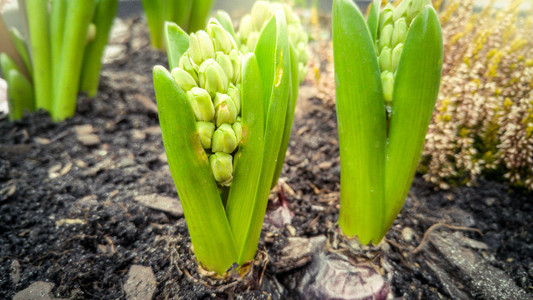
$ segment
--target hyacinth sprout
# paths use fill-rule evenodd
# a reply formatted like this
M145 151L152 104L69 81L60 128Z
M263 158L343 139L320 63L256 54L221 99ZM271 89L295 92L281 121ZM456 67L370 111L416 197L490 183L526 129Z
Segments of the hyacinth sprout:
M438 18L429 0L404 0L396 7L390 5L380 8L381 0L373 1L367 21L351 0L333 0L333 38L337 109L341 163L341 203L339 224L344 234L351 236L356 235L363 244L373 243L378 244L391 226L401 208L409 190L419 160L439 89L442 66L442 36Z
M233 26L227 13L218 12L217 19L211 19L205 29L189 34L175 24L167 22L165 35L170 71L161 66L154 67L154 84L164 145L170 168L184 211L196 258L203 267L222 275L235 263L239 265L254 259L272 182L276 176L278 160L291 127L298 84L298 58L291 46L285 12L282 8L274 12L261 28L253 52L243 52L234 36Z

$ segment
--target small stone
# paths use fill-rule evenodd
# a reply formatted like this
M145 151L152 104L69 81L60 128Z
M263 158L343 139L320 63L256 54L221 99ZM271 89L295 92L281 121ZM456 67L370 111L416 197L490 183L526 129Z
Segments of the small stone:
M59 171L59 175L61 175L62 176L67 174L71 169L73 165L72 162L68 162L70 163L66 163L68 164L64 166L66 167L64 167Z
M485 199L485 204L488 206L493 206L495 204L496 200L497 199L490 197L492 198L489 198Z
M286 227L288 232L292 237L296 236L297 233L295 227L294 227L291 225L287 225Z
M158 112L156 103L155 103L148 97L141 94L136 94L138 95L134 95L133 98L134 99L140 103L146 110L153 113L157 113Z
M19 260L13 260L11 264L11 279L14 284L16 284L20 281L21 277L21 267L19 262L17 261Z
M180 201L176 198L168 197L164 196L160 196L156 194L152 194L148 195L144 195L136 196L135 200L153 209L162 211L176 217L183 217L183 209Z
M91 124L86 124L84 125L79 125L74 127L74 132L75 130L76 135L81 136L79 135L84 135L89 134L94 132L94 130Z
M140 131L142 130L135 129L133 131L132 129L131 135L133 140L144 140L146 137L146 132Z
M323 161L325 162L321 162L318 166L319 169L323 170L327 170L331 168L333 164L333 162L329 161Z
M105 64L109 64L126 58L127 48L125 45L109 45L104 49L103 62Z
M161 128L158 126L150 126L152 127L147 127L145 130L146 134L151 135L161 135Z
M58 299L51 296L50 293L54 286L54 284L52 283L42 281L38 281L33 283L25 289L15 294L12 300L51 300Z
M162 153L158 156L159 160L163 163L168 163L168 159L166 153L164 152Z
M147 267L139 265L133 265L130 269L128 274L128 278L123 288L126 294L126 299L131 300L141 300L152 299L154 294L157 287L157 282L151 267Z
M39 144L40 145L46 145L50 144L50 140L46 138L36 137L34 139L35 143Z
M411 242L412 241L414 237L414 233L413 229L409 227L406 227L402 229L402 235L403 239L407 242Z
M87 134L85 135L78 135L77 137L78 141L84 145L85 146L94 146L100 144L100 141L98 136L94 134Z

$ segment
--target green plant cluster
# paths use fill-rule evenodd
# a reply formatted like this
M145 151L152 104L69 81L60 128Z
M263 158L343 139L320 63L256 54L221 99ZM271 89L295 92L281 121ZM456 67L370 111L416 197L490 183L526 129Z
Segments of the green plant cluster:
M39 109L49 111L55 122L74 116L78 92L87 92L89 96L94 96L97 91L103 51L108 39L111 26L118 4L118 0L52 0L50 10L48 0L28 0L20 2L20 11L27 23L29 40L27 41L16 30L12 31L11 38L2 39L4 43L14 45L16 52L2 53L0 60L3 74L8 84L10 115L12 120L21 118L24 112ZM17 62L22 57L23 64ZM3 21L0 26L4 26Z

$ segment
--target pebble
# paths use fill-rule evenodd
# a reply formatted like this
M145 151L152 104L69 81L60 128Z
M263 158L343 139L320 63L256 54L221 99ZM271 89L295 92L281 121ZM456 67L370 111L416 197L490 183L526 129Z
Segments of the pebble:
M42 281L38 281L33 283L25 289L15 294L12 300L57 300L61 299L52 297L50 293L54 286L54 284L52 283Z
M155 103L148 97L141 94L137 94L133 96L133 99L140 103L146 110L153 113L157 113L158 112L156 103Z
M161 128L158 126L152 126L145 129L146 134L151 135L161 135Z
M147 267L139 265L133 265L130 269L127 280L123 287L126 294L126 299L131 300L141 300L152 299L154 294L157 287L157 282L151 267Z
M140 195L135 197L136 201L147 206L147 207L165 212L173 216L178 217L183 217L183 209L181 203L179 199L170 197L162 196L155 194L151 194L149 195Z
M146 132L140 131L142 130L135 129L131 131L131 135L133 140L144 140L146 137Z
M488 206L493 206L495 204L496 200L497 199L490 197L492 198L486 198L485 200L485 204Z
M406 242L410 242L412 241L414 237L414 233L413 229L409 227L404 227L406 228L403 228L401 233L403 238Z
M21 268L20 264L18 260L13 260L11 264L11 279L14 284L16 284L20 281L21 277Z

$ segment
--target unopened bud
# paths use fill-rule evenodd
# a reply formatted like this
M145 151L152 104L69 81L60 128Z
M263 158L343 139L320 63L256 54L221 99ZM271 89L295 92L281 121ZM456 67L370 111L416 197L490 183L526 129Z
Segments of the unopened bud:
M231 81L232 83L234 75L234 71L233 66L231 60L228 55L227 55L222 52L217 52L216 57L217 58L215 58L217 62L221 67L225 73L230 83Z
M225 123L232 124L236 121L237 115L238 115L236 106L233 100L226 94L217 93L214 100L215 112L215 122L217 127L218 127Z
M255 47L258 41L260 34L259 32L253 31L248 37L246 46L247 46L250 51L255 51Z
M379 40L379 49L383 49L384 46L391 46L391 40L393 32L393 25L391 24L386 24L383 29L380 33Z
M229 154L222 152L217 152L209 157L210 166L215 179L218 183L222 185L227 186L231 185L231 182L233 178L233 157Z
M392 54L392 72L396 72L397 69L400 61L402 52L404 47L404 43L400 43L393 49Z
M387 105L391 105L393 96L394 82L394 76L392 72L388 71L385 71L381 73L382 86L384 98Z
M215 130L215 125L211 122L197 122L197 128L202 146L205 149L210 149L211 147L212 142L213 134Z
M194 63L198 65L204 61L211 58L215 58L215 51L213 43L209 35L204 31L198 31L196 34L192 33L189 40L189 52Z
M215 51L219 51L228 54L231 50L237 48L236 43L232 36L215 20L211 20L207 27L207 32L211 37L214 43Z
M90 23L88 27L86 40L86 44L92 43L91 42L95 39L97 32L97 28L95 24L94 23Z
M384 7L384 8L380 14L379 19L379 30L381 31L386 24L392 24L393 22L394 7L389 3Z
M392 45L393 47L400 43L404 43L406 39L408 30L406 21L403 18L398 20L394 23L394 29L392 37Z
M201 64L199 68L199 82L201 87L208 91L209 95L213 98L217 92L221 93L226 91L228 86L228 78L226 74L220 65L213 59L208 59Z
M232 127L235 133L237 140L237 145L239 145L242 139L242 123L238 121L232 125Z
M199 67L190 60L190 57L188 53L186 53L180 58L179 62L178 67L184 70L191 75L196 82L198 82L198 77L197 73Z
M230 124L224 123L214 131L213 135L212 144L212 152L224 152L230 154L235 150L238 144L237 136L236 136L235 132Z
M229 57L232 63L233 69L233 83L237 85L240 81L241 77L241 73L242 57L238 50L232 50L229 55Z
M241 20L239 28L239 34L242 40L243 39L247 39L247 38L253 30L252 25L251 16L249 15L245 15Z
M261 31L263 24L272 16L270 10L270 3L269 3L265 1L256 1L252 8L251 13L251 19L253 27L255 31Z
M412 0L404 0L400 2L400 4L394 9L393 18L393 22L396 22L398 19L407 17L407 11L410 5L411 1Z
M237 112L238 113L240 112L241 104L241 92L239 87L234 85L235 84L230 83L228 88L227 95L232 99L235 104Z
M391 49L387 46L385 46L382 50L379 56L379 61L382 73L384 71L392 71L392 49Z
M171 75L182 90L186 92L191 90L194 87L198 87L197 83L195 80L189 73L182 69L178 67L176 67L171 71Z
M187 96L192 108L195 115L197 121L210 121L214 119L215 113L215 109L213 103L209 94L206 90L200 88L194 87L189 91L187 92Z

